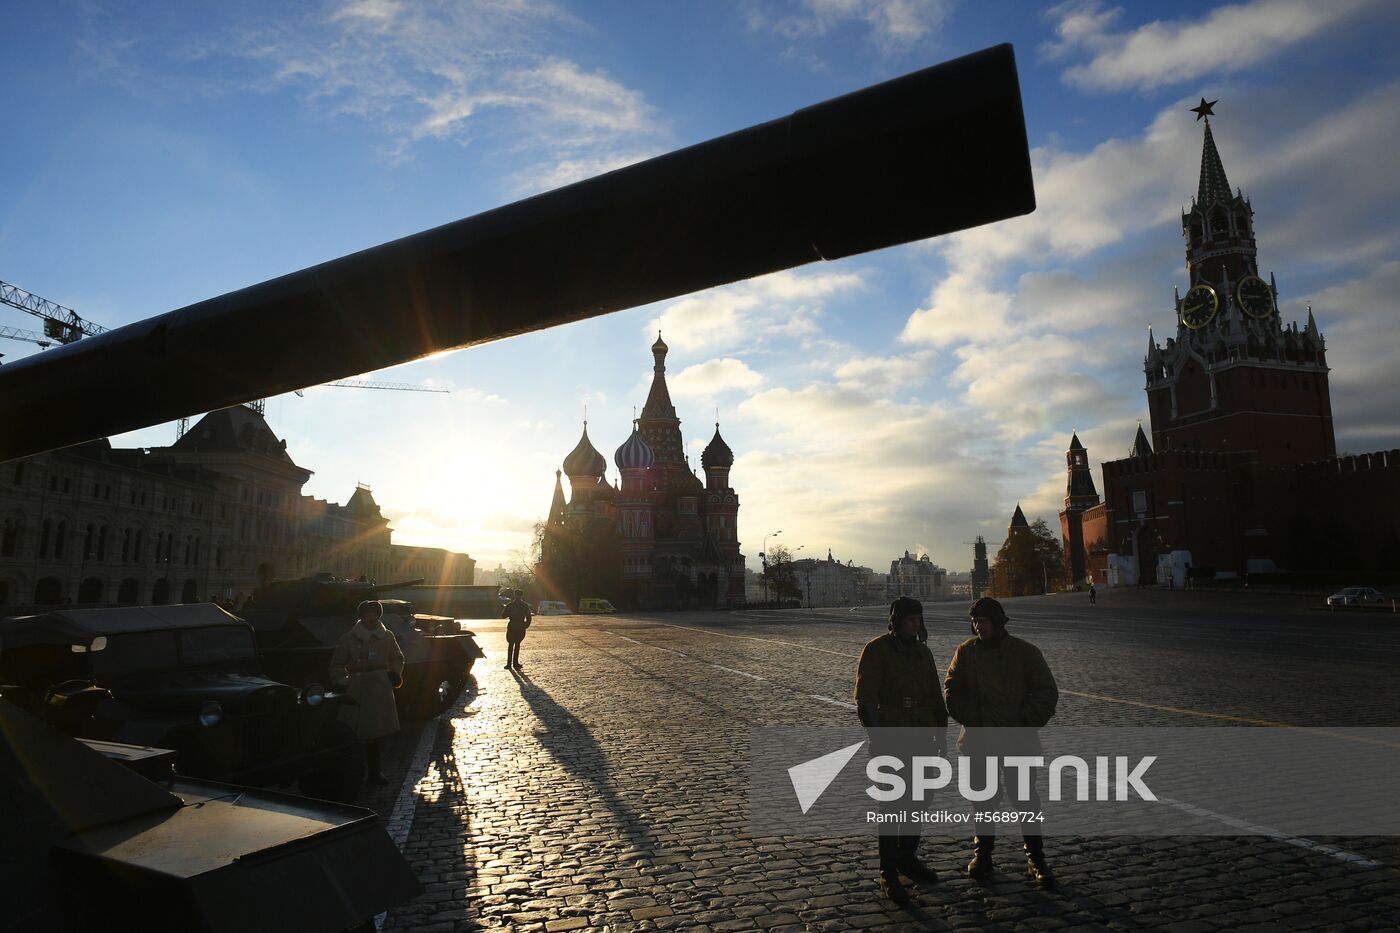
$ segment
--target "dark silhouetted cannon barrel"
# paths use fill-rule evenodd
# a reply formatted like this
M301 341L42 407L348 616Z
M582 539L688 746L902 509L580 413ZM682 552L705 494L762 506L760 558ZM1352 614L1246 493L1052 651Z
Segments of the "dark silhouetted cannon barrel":
M0 366L0 460L35 453L371 371L437 352L554 326L824 259L834 259L1024 214L1035 209L1028 149L1013 50L1005 44L804 109L794 114L553 191Z

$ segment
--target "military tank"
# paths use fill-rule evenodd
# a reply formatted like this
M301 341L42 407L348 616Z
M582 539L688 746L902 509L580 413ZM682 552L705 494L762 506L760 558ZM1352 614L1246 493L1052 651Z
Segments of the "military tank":
M257 589L238 614L253 626L260 654L270 675L291 684L324 682L336 643L355 625L358 603L423 582L418 580L382 584L343 580L325 573L295 580L271 582ZM471 673L475 660L484 656L472 632L464 630L455 618L417 613L412 603L402 599L382 599L385 626L395 634L405 658L403 682L395 694L401 718L432 718L449 708L473 681Z

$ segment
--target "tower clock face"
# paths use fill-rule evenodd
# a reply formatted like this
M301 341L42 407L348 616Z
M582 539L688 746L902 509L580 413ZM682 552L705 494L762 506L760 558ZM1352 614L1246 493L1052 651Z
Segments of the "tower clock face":
M1241 308L1252 318L1261 319L1270 315L1273 309L1272 293L1269 285L1256 275L1249 275L1240 281L1236 291L1236 298Z
M1202 283L1191 288L1183 298L1180 312L1183 323L1193 330L1205 327L1215 316L1219 306L1219 300L1216 290L1209 285Z

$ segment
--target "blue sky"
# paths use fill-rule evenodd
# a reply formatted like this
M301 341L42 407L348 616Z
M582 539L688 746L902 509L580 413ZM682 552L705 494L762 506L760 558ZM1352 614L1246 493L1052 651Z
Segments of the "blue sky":
M1040 209L1031 216L965 233L773 276L383 371L373 378L446 385L451 395L322 388L268 400L268 418L297 462L316 472L306 492L343 503L358 481L370 484L402 541L464 549L492 567L523 547L549 502L554 470L576 441L585 403L595 444L610 458L645 397L656 328L670 345L670 383L693 457L710 437L716 409L736 459L743 547L754 564L763 534L781 529L787 545L880 568L908 548L966 570L975 534L999 543L1014 505L1054 523L1064 491L1063 450L1074 427L1096 461L1122 456L1146 410L1141 363L1149 323L1162 338L1174 327L1172 288L1186 282L1179 213L1196 189L1202 129L1188 109L1201 96L1220 100L1213 128L1230 181L1253 199L1261 269L1276 273L1286 320L1313 308L1328 341L1339 450L1400 448L1395 311L1400 275L1400 7L1382 0L1035 4L902 0L614 2L328 0L302 3L19 2L8 6L0 101L9 132L0 163L0 279L70 306L107 327L134 321L780 115L818 101L1006 40L1017 48ZM116 440L154 446L174 440L169 424ZM37 320L0 309L0 324L33 329ZM5 340L8 360L38 349Z

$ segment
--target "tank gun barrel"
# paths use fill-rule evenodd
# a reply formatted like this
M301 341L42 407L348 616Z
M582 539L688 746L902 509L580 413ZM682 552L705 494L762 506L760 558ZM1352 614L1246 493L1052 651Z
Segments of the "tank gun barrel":
M417 578L417 579L401 582L386 584L376 584L369 587L366 591L366 598L374 598L377 594L414 586L423 584L425 582L424 578Z
M797 111L791 115L126 326L0 367L0 460L23 456L363 373L432 354L575 321L823 259L831 260L1031 212L1035 206L1027 140L1013 51L1004 44Z

